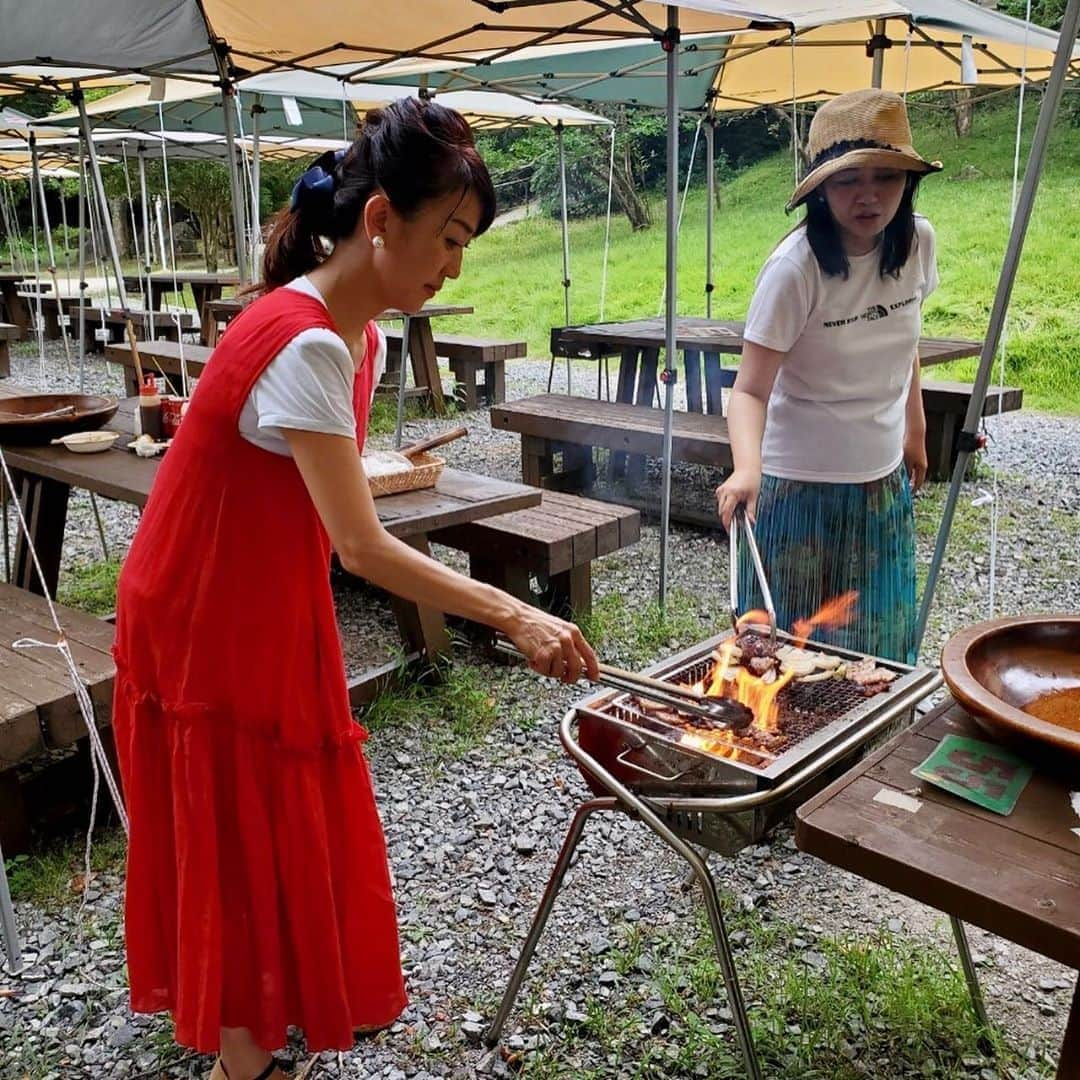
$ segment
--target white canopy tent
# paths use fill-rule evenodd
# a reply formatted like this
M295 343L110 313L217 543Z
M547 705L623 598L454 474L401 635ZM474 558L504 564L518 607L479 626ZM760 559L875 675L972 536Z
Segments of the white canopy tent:
M236 83L234 100L239 130L250 133L255 147L251 159L251 226L245 230L251 241L253 264L261 217L258 205L260 159L268 149L289 153L288 141L300 134L310 137L338 136L351 141L364 112L417 93L414 87L346 82L342 76L316 72L284 71L242 79ZM106 121L111 127L150 131L163 124L180 132L223 133L225 121L217 88L208 81L168 79L161 83L140 83L86 105L86 116ZM565 176L563 127L611 124L608 119L565 104L530 100L520 96L489 91L457 91L439 95L440 103L459 111L473 128L498 129L514 126L547 125L556 130L561 175ZM570 321L570 280L567 208L564 186L562 199L563 283L566 318ZM77 109L47 117L49 125L62 125L78 119Z

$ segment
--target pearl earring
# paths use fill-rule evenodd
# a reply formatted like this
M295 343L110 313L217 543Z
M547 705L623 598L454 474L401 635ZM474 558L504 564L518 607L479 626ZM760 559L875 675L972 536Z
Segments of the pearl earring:
M384 237L380 235L377 235L372 238L372 246L379 249L385 248L385 242Z

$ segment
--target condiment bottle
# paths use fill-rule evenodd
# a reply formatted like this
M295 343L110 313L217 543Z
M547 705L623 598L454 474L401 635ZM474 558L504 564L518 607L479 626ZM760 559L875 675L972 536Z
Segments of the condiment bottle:
M155 379L152 374L146 373L139 394L139 423L140 433L149 435L156 440L160 440L162 435L161 400Z

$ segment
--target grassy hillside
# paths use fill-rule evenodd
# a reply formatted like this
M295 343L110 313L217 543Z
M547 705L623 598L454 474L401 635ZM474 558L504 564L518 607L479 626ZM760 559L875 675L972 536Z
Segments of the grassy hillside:
M938 236L941 285L926 307L926 333L977 338L984 333L1007 240L1016 109L1006 105L976 113L973 136L961 141L954 136L950 116L915 110L916 144L925 155L942 160L946 169L923 184L918 208L932 220ZM1008 333L1007 381L1024 386L1030 406L1058 412L1080 412L1080 130L1060 123L1055 131L1014 293ZM462 279L448 284L440 298L474 304L476 315L458 324L477 332L526 337L534 357L547 354L549 327L563 324L561 244L556 221L532 219L496 229L474 243L467 255ZM743 316L760 263L795 219L782 211L793 182L790 156L779 155L745 171L722 187L714 244L714 316ZM605 320L657 315L662 300L664 257L663 206L655 202L653 229L633 235L624 217L612 219ZM598 319L605 221L593 219L571 223L572 322ZM681 229L679 260L679 311L704 315L705 193L702 189L690 192ZM969 378L976 362L971 360L933 369L938 378ZM1038 98L1028 95L1024 156L1035 124ZM450 333L452 322L439 323Z

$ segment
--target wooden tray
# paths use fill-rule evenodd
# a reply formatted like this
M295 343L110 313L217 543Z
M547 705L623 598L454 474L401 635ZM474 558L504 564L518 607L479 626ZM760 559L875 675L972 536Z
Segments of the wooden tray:
M377 497L414 490L433 487L436 483L445 465L444 459L429 453L413 455L414 468L410 471L368 478L373 497Z

